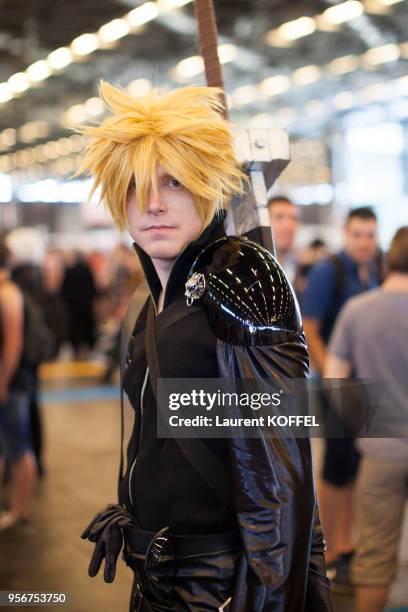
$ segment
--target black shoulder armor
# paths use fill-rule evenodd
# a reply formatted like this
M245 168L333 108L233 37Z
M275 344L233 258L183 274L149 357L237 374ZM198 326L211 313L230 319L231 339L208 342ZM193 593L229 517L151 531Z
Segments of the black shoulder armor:
M198 256L191 267L186 285L186 296L188 305L199 299L204 304L212 330L219 339L235 345L262 345L282 343L289 340L302 331L299 308L293 290L276 258L268 251L259 245L243 237L224 237L207 246Z

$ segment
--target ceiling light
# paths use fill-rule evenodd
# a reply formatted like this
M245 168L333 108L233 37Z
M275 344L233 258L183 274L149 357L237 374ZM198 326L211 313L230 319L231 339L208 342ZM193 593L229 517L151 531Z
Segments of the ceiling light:
M349 0L345 2L331 7L327 9L323 12L323 16L326 21L333 24L341 24L358 17L363 14L364 10L362 3L357 0Z
M13 97L10 86L6 83L0 83L0 103L4 103L9 101Z
M356 70L359 66L359 60L357 56L353 55L350 55L341 57L335 59L328 64L328 70L332 73L336 75L342 75Z
M236 46L232 44L224 44L218 46L218 54L220 63L223 64L233 61L237 57L238 51Z
M105 111L105 107L102 101L99 97L91 97L85 102L84 107L86 114L92 116L99 116Z
M16 130L12 128L8 128L3 130L0 134L0 142L7 147L11 147L15 145L16 143Z
M346 110L350 108L355 105L355 97L351 91L343 91L335 95L332 100L332 103L335 108L339 110Z
M400 49L398 45L394 44L388 44L383 46L369 49L363 56L363 60L365 64L370 65L377 65L385 63L399 59L400 55Z
M385 6L390 6L398 3L404 0L377 0L379 3Z
M21 93L27 90L30 86L30 82L28 76L22 72L13 74L8 80L8 83L12 92L15 93Z
M72 149L75 152L80 152L85 147L87 140L82 136L78 134L74 134L68 139L71 141Z
M55 142L57 143L56 144L59 155L67 155L72 152L72 144L69 138L65 137L64 137Z
M50 67L54 70L60 70L64 68L70 64L73 60L73 56L71 50L66 47L60 47L55 50L48 55L47 61Z
M317 82L321 77L321 71L319 67L315 65L310 65L298 69L294 71L292 75L294 83L299 86L304 86Z
M59 156L57 143L55 141L51 141L46 143L43 147L43 151L45 155L48 159L55 159Z
M136 98L140 97L145 95L151 90L152 86L151 82L147 79L137 79L133 81L128 84L127 89L132 96Z
M316 29L316 23L314 19L309 17L301 17L301 18L282 24L277 30L278 35L282 38L288 40L295 40L302 37L312 34Z
M40 145L34 148L34 157L36 161L42 163L46 161L47 161L47 157L44 152L43 147L43 145Z
M46 79L50 76L51 72L49 64L46 60L41 60L34 63L27 68L26 72L31 82L38 82Z
M15 155L16 165L21 167L22 166L26 166L29 161L29 156L26 150L22 148L22 150L16 152Z
M97 35L88 33L80 36L74 39L71 44L71 48L75 55L81 56L90 54L96 50L99 46L99 40Z
M364 0L364 8L366 13L377 15L384 15L388 13L389 11L389 7L382 4L380 0Z
M65 157L58 159L55 162L55 169L59 174L64 175L70 174L75 168L74 162L72 159Z
M325 19L323 14L318 14L320 15L315 15L314 19L315 19L317 27L319 30L327 32L335 32L339 30L340 28L339 24L336 24L330 23Z
M136 8L128 13L125 18L131 28L136 28L152 20L158 16L159 10L157 4L152 2L147 2L141 6Z
M50 131L50 126L48 122L40 120L35 122L36 126L37 134L37 138L46 138L48 135Z
M45 121L34 121L26 123L19 128L19 141L26 143L31 142L39 138L44 138L48 136L49 130L49 124Z
M256 86L252 85L246 85L238 88L233 92L232 99L233 103L237 105L243 105L248 104L252 102L259 96L259 92Z
M265 95L270 96L278 95L287 91L290 89L291 83L289 77L285 75L276 75L278 76L271 77L264 80L260 83L260 89Z
M74 124L78 124L82 123L86 121L87 115L83 104L79 104L71 106L67 112L66 111L65 117L68 123Z
M293 46L293 41L290 41L281 37L277 30L272 30L266 34L265 39L266 43L271 46L287 48Z
M125 36L129 33L130 29L129 23L124 19L114 19L101 27L98 32L100 39L105 43L110 43L115 41Z
M0 172L3 173L7 173L10 169L10 156L8 155L4 155L0 156ZM0 197L3 198L5 194L1 193ZM11 194L9 199L11 200Z
M31 147L26 149L25 148L27 156L28 164L31 164L35 162L34 155L34 149Z
M198 74L202 73L204 70L204 62L202 56L195 55L180 61L176 66L173 72L174 76L181 79L189 78Z

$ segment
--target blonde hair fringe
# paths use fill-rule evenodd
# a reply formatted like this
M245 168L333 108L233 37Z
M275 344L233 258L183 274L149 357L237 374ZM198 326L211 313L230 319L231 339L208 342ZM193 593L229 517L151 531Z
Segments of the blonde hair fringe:
M149 189L156 184L156 174L159 164L192 193L198 213L205 227L209 224L216 211L226 208L232 196L242 192L246 178L234 153L232 135L228 122L221 117L222 101L220 89L207 87L185 87L163 94L155 90L140 98L133 98L125 91L102 81L99 94L112 114L96 126L82 126L79 131L92 139L77 174L88 172L95 177L91 195L101 186L101 200L105 202L117 225L123 229L127 222L127 201L130 184L135 180L137 205L142 212L146 209Z

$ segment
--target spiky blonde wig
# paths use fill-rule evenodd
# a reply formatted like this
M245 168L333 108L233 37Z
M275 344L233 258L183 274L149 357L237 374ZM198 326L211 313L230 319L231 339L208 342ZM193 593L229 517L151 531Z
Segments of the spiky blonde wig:
M112 114L97 126L83 126L80 132L93 138L78 173L89 172L94 176L93 192L101 185L101 198L107 205L117 225L122 229L127 223L127 198L130 184L134 181L136 188L136 202L142 212L146 208L149 189L156 186L156 174L159 164L192 193L198 214L206 227L216 211L227 207L232 196L241 191L245 177L234 153L232 136L228 122L220 116L222 105L219 89L207 87L184 87L162 95L157 89L140 98L133 98L126 91L116 88L105 82L101 82L100 95Z

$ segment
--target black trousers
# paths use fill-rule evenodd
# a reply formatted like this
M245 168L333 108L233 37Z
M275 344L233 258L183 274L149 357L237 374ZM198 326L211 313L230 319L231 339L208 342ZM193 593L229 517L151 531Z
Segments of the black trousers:
M184 563L178 567L177 576L170 598L159 589L154 592L146 588L142 593L140 584L146 581L142 573L134 576L129 612L202 612L206 611L213 612L221 608L227 612L231 610L230 604L234 587L235 566L239 556L226 558L224 553L222 564L222 570L223 576L209 575L214 571L220 572L221 568L213 558L194 562ZM218 556L218 563L220 563L222 557Z
M229 611L228 603L232 598L235 584L243 554L239 534L235 533L205 536L175 537L171 548L163 549L163 554L155 557L155 545L139 539L141 532L137 530L124 529L126 543L124 556L127 563L134 572L134 579L129 610L133 612L157 612L161 611L184 612L214 612L224 605L225 612ZM151 558L156 559L157 563L151 564Z

